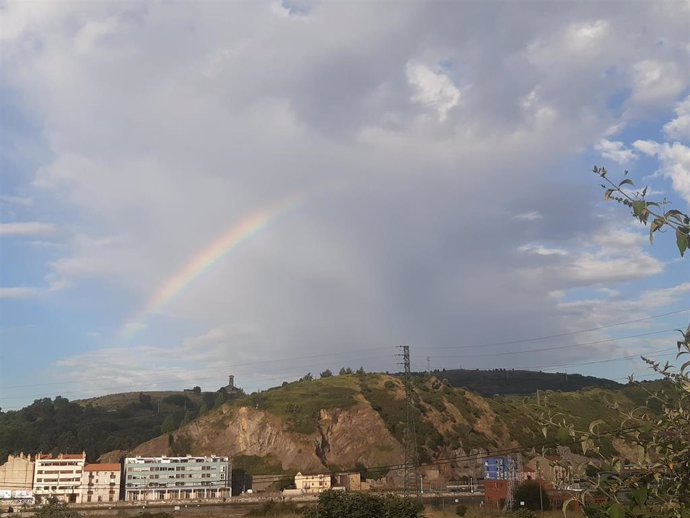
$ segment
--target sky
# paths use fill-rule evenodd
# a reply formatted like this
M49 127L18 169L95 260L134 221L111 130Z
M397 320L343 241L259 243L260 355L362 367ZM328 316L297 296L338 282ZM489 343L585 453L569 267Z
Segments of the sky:
M70 399L124 391L221 387L233 373L237 384L250 392L328 369L363 366L368 371L400 371L397 345L410 345L413 370L453 368L515 368L589 374L623 381L627 375L651 376L639 355L674 361L675 330L690 323L690 265L678 256L673 235L661 235L650 245L646 229L634 221L625 207L606 202L592 165L606 166L614 179L628 170L638 186L649 186L648 196L687 211L690 200L690 1L620 2L325 2L296 0L279 2L58 2L4 1L0 3L0 407L6 410L59 394Z

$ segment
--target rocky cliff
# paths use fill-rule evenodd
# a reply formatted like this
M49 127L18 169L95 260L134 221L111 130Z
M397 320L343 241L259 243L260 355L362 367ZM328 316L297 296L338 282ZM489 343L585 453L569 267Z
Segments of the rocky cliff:
M400 464L404 459L405 401L403 384L398 377L380 374L335 376L313 381L296 382L238 399L210 411L175 431L139 445L129 454L140 455L185 454L224 454L239 459L249 458L261 464L251 471L262 474L268 469L275 473L314 472L332 469L370 468ZM457 462L440 463L439 469L450 477L456 469L481 469L473 455L516 446L528 448L543 444L544 438L535 417L541 411L572 412L572 421L585 428L591 420L600 419L614 427L617 418L606 401L615 397L619 408L635 407L641 395L633 389L610 391L599 389L570 393L548 392L541 395L539 408L535 399L521 396L488 398L454 387L434 376L416 377L414 384L412 418L415 424L418 449L422 462L432 462L436 459L461 457ZM555 431L549 438L557 440L559 434Z

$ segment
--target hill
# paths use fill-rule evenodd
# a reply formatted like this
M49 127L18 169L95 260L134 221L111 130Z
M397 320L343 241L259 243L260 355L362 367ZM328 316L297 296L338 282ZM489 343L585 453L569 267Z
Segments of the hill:
M312 381L295 382L237 399L203 415L174 432L160 436L135 448L132 453L143 455L222 452L235 457L235 468L242 468L253 474L309 472L347 469L370 470L401 463L402 458L405 415L404 386L398 377L381 374L335 376ZM615 403L622 410L635 408L645 401L644 387L634 385L613 389L594 388L576 392L544 392L538 404L534 396L503 396L490 398L456 387L432 375L414 377L414 417L421 462L430 462L451 458L459 461L439 463L439 471L451 478L457 469L481 471L481 460L475 455L506 448L540 448L545 440L535 415L544 411L560 412L577 426L587 428L591 420L602 419L602 429L613 429L621 424L611 405ZM556 445L571 445L569 437L559 431L548 435L547 440ZM610 442L604 447L612 451L617 447Z
M128 450L160 434L165 429L173 429L215 406L219 406L229 398L223 394L212 392L159 392L115 394L81 401L71 401L62 397L39 399L21 410L0 412L0 461L4 461L8 454L21 452L30 453L44 452L49 453L86 451L88 461L95 461L101 454L114 450Z
M610 389L619 388L623 385L611 380L578 374L558 373L549 373L537 371L502 369L486 370L444 369L433 371L433 374L442 379L446 379L453 387L461 387L485 396L516 394L520 395L533 394L538 390L576 391L594 387Z
M222 393L161 392L120 394L76 402L60 398L38 400L20 411L0 412L0 458L19 451L30 453L86 450L88 459L118 460L124 452L135 454L227 454L233 456L235 467L253 474L290 474L295 472L348 469L369 470L400 463L402 459L405 416L404 388L400 378L392 375L363 373L327 377L311 381L303 380L249 395L239 394L232 400ZM413 417L421 462L430 462L449 458L461 460L439 464L440 471L451 477L456 469L481 469L480 459L471 456L505 448L540 448L545 438L535 416L541 412L560 412L578 426L586 428L595 418L603 421L602 427L614 428L620 424L613 404L624 410L637 407L646 401L645 385L631 385L566 392L543 390L538 406L535 394L485 397L475 392L452 385L448 379L430 375L417 375L413 377L414 397ZM566 434L550 433L547 440L560 445L570 444ZM604 446L612 451L617 446L611 443Z

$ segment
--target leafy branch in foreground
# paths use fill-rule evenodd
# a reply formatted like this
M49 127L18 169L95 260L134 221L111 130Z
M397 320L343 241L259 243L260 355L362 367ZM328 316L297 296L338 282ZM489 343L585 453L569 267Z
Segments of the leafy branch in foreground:
M609 178L607 168L594 166L593 170L605 183L600 185L605 191L605 199L615 201L631 208L633 217L646 225L652 217L649 232L650 242L653 242L654 232L664 231L665 226L675 230L676 243L682 257L690 245L690 216L679 210L675 209L663 210L670 203L665 199L660 202L646 200L648 187L636 191L628 192L622 188L629 186L634 189L634 182L627 177L628 171L624 171L624 178L616 183Z
M588 476L586 489L564 503L563 513L574 499L580 501L588 517L623 518L669 516L679 518L690 518L690 359L690 327L679 331L681 338L676 343L678 351L676 358L682 360L680 367L642 357L653 371L661 376L664 381L650 390L646 384L637 383L646 393L644 405L627 412L613 405L611 410L619 412L621 419L620 429L616 433L618 455L606 455L600 447L602 434L599 430L602 421L593 421L586 430L577 430L557 416L541 415L545 428L553 427L566 428L572 439L580 443L584 454L598 457L600 467ZM634 191L634 184L625 170L623 179L617 182L611 181L605 168L595 166L593 170L603 181L601 185L605 192L605 198L631 208L633 217L645 225L649 225L649 236L652 243L655 233L670 229L674 230L677 246L681 257L690 247L690 217L683 211L668 207L669 202L665 199L660 202L647 200L648 188ZM631 376L630 383L636 383Z

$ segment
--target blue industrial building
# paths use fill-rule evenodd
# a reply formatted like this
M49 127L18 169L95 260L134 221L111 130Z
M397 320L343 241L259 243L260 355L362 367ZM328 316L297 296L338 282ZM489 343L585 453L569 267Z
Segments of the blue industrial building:
M484 460L484 480L515 480L518 476L518 465L516 459L511 456L501 456L497 457L489 457Z

